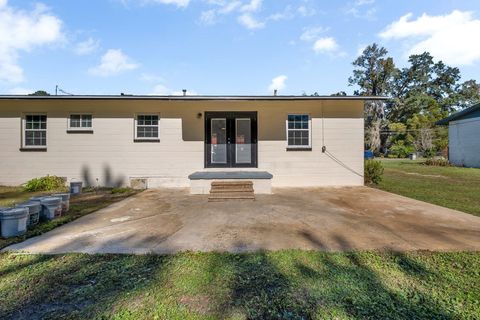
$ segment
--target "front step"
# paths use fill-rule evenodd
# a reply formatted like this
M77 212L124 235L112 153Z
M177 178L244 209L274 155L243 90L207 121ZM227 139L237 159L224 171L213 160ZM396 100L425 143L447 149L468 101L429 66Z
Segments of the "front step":
M211 201L241 200L255 200L253 185L253 181L215 181L211 183L210 194L208 200Z

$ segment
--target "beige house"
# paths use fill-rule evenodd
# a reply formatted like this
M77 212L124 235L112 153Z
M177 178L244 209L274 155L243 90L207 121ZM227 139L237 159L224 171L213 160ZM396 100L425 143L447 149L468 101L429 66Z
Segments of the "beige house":
M310 97L304 96L123 96L0 96L0 185L19 185L35 177L54 175L66 177L67 181L83 181L84 185L113 186L143 185L148 188L161 187L190 187L193 193L207 193L213 180L251 179L256 193L270 193L270 187L363 186L364 124L363 120L364 100L373 97L331 96Z

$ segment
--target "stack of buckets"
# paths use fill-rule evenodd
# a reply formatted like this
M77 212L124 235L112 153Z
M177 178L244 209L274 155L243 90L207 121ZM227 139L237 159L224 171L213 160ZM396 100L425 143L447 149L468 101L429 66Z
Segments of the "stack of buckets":
M52 220L67 212L69 209L70 193L62 193L49 196L43 196L33 197L27 202L19 204L14 208L0 208L1 235L5 238L21 235L25 233L28 227L32 227L39 223L40 220Z

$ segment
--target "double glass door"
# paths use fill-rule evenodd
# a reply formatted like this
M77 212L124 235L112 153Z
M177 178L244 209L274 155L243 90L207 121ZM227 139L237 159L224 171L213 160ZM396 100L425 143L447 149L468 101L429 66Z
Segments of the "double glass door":
M205 167L257 167L257 112L205 112Z

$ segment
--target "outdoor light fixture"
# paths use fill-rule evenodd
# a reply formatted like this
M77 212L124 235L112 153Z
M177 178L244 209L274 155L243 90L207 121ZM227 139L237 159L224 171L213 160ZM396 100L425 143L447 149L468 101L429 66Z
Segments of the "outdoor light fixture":
M200 111L197 115L198 120L199 119L202 118L202 114Z

